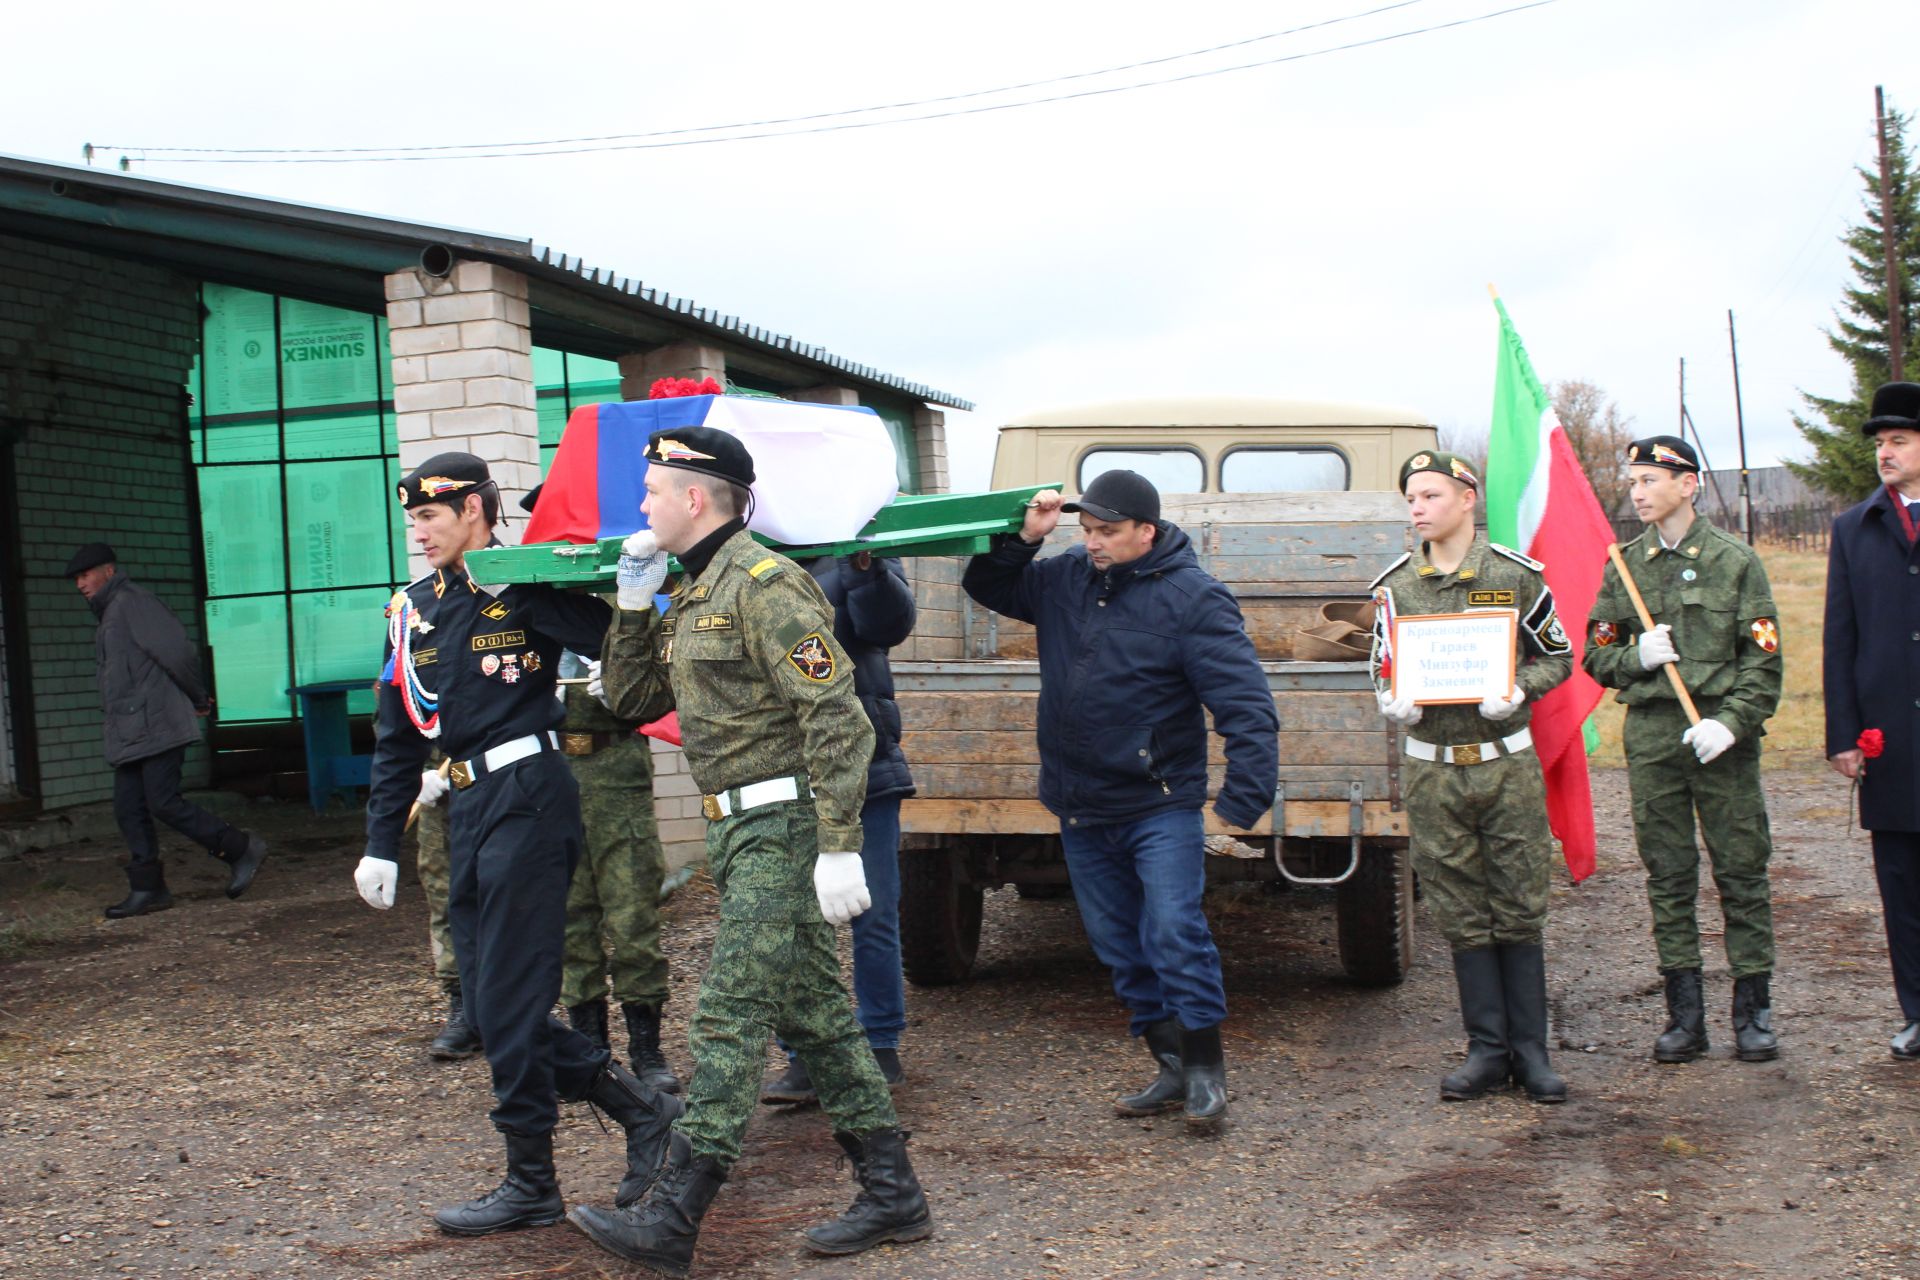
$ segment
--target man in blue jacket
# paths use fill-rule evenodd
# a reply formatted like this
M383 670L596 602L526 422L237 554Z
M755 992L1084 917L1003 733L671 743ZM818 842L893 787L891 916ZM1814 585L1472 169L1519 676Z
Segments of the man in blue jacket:
M1881 487L1833 521L1824 623L1824 679L1827 753L1831 766L1845 777L1860 780L1860 823L1870 833L1895 986L1904 1024L1889 1046L1896 1059L1920 1059L1920 786L1920 621L1920 398L1920 383L1889 383L1876 390L1863 432L1874 440ZM1862 733L1878 729L1884 752L1869 762L1862 748Z
M1036 627L1042 681L1037 732L1041 760L1040 799L1060 820L1063 847L1084 927L1160 1071L1145 1091L1116 1101L1119 1115L1145 1115L1183 1105L1190 1127L1213 1129L1227 1112L1220 1024L1226 1012L1219 958L1202 907L1205 873L1203 815L1208 785L1206 711L1227 745L1227 772L1213 811L1233 828L1250 828L1270 806L1277 784L1277 713L1233 594L1199 567L1187 535L1160 517L1159 494L1146 478L1127 470L1098 476L1075 503L1050 490L1035 496L1018 535L999 538L990 552L972 558L962 582L971 599ZM1063 512L1079 512L1085 544L1043 561L1034 557Z

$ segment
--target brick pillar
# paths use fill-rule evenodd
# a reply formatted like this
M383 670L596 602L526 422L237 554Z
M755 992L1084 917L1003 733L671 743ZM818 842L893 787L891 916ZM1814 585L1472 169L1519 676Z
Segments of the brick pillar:
M503 516L519 517L518 499L539 481L539 446L526 278L518 272L490 263L462 260L448 277L438 279L414 268L389 275L385 281L400 465L404 473L438 452L471 452L486 461L501 492Z
M685 341L647 351L620 356L618 363L621 374L621 393L623 401L645 400L653 382L662 377L683 377L698 380L711 377L723 387L726 383L725 355L720 349Z
M914 411L913 424L917 453L917 469L921 493L944 493L950 490L950 482L944 412L924 406Z

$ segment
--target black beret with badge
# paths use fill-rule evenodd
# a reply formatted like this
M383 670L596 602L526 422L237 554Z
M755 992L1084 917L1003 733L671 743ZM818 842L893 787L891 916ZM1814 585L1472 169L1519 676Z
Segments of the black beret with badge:
M1877 436L1879 431L1892 429L1912 432L1920 429L1920 384L1908 382L1885 383L1875 391L1871 403L1871 416L1863 423L1862 430L1864 435L1870 438Z
M1685 473L1697 473L1701 470L1697 454L1693 447L1677 436L1661 435L1634 441L1629 445L1626 458L1627 464L1652 466Z
M1479 492L1481 480L1469 464L1456 454L1437 450L1423 450L1409 458L1400 470L1399 487L1403 495L1411 476L1423 472L1433 472L1453 479Z
M659 429L649 436L644 456L650 466L670 466L703 474L749 488L756 480L752 457L742 442L730 433L700 425Z
M397 491L400 504L408 510L439 501L459 509L467 494L480 492L495 484L485 461L470 453L448 452L431 457L400 480Z

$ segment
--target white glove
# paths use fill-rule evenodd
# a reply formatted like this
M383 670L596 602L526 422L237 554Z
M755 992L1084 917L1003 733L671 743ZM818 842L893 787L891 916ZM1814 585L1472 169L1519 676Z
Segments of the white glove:
M617 570L617 604L621 609L634 611L651 608L653 598L664 584L667 573L667 554L659 549L656 535L650 530L639 530L624 540Z
M1670 624L1662 623L1640 635L1638 642L1639 657L1644 670L1653 671L1662 665L1677 662L1677 652L1672 640Z
M440 802L449 792L449 782L435 769L429 769L422 772L420 790L417 797L417 803L423 808L430 807Z
M586 664L588 676L585 688L588 694L610 710L611 706L607 698L603 680L602 662L598 659L591 659Z
M371 906L380 910L390 909L393 904L397 882L398 867L396 862L367 855L360 861L354 874L355 883L361 897Z
M1719 757L1736 742L1735 734L1719 720L1709 718L1701 720L1682 735L1683 743L1692 747L1699 762L1704 765Z
M814 871L814 880L818 901L824 918L831 924L844 924L865 911L872 903L866 882L861 855L856 852L823 852L818 854Z
M1526 699L1526 691L1516 685L1505 700L1495 695L1489 695L1479 705L1479 713L1488 720L1501 721L1512 715Z
M1408 695L1395 699L1388 690L1378 690L1377 697L1380 709L1383 715L1394 723L1404 728L1413 726L1421 720L1425 710L1413 702L1412 697Z

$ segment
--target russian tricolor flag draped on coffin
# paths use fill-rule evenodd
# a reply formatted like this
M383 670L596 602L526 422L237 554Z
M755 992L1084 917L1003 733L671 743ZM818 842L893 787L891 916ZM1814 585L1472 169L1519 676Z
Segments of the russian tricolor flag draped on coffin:
M727 431L741 440L753 457L756 477L750 529L786 546L818 545L853 538L897 493L895 450L885 424L871 408L804 403L755 397L710 394L582 406L572 412L522 542L587 542L632 532L647 525L640 512L647 464L643 455L649 435L660 429L703 425Z

